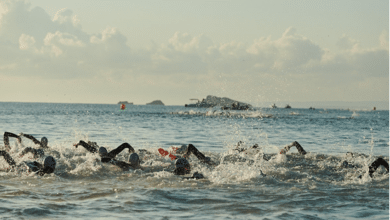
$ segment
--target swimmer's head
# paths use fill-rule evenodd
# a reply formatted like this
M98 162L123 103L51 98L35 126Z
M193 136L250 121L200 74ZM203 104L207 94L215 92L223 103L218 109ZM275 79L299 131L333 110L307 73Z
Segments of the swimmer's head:
M56 163L55 159L51 156L49 156L45 158L44 165L44 172L47 173L53 173L55 169Z
M179 154L183 154L187 152L188 146L189 145L183 145L175 151L177 152L175 153Z
M42 137L41 140L41 144L44 146L42 147L47 147L48 141L49 140L45 137Z
M178 175L184 175L190 173L191 169L189 162L184 158L181 158L177 160L175 166L176 164L176 169L174 171L175 174Z
M133 166L138 167L140 163L140 161L139 157L137 153L132 153L129 158L129 163Z
M102 157L103 158L108 156L108 153L106 148L104 147L100 147L98 152L101 158Z

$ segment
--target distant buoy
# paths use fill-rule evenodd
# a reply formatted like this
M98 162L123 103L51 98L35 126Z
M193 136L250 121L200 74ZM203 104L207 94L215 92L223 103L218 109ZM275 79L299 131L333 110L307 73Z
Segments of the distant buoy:
M126 109L126 105L125 104L121 104L120 108L121 110L125 110Z
M374 107L373 109L375 112L376 108L376 107Z

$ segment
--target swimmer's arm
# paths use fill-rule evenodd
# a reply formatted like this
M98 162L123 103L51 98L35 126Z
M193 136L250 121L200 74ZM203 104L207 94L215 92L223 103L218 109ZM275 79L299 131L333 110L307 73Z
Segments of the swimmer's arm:
M128 170L131 166L131 165L127 163L122 161L118 161L114 159L113 159L108 162L114 165L119 167L124 170Z
M74 145L76 148L80 145L82 146L87 150L92 153L95 153L99 151L96 149L96 148L81 140L80 139L79 143L78 143Z
M3 156L7 163L11 166L16 166L16 163L9 154L5 151L0 151L0 156Z
M25 134L21 133L20 135L21 137L25 137L33 141L35 143L33 144L38 144L42 146L40 141L39 141L31 135L27 134Z
M187 151L184 155L184 157L189 157L191 153L193 154L201 161L208 164L211 164L210 158L209 157L205 157L205 155L200 152L194 145L190 144L189 143Z
M31 153L35 156L33 157L38 157L38 153L37 149L31 148L32 147L28 147L24 149L20 155L21 156L23 156L28 153Z
M10 149L9 138L9 137L13 137L18 139L19 142L21 142L21 137L15 134L8 132L4 132L3 140L4 142L5 148L9 150Z
M289 145L285 146L280 152L280 154L284 154L288 152L289 151L291 147L295 146L297 149L299 153L299 154L304 155L307 153L300 144L296 141L295 141Z
M114 158L116 157L116 155L123 151L126 147L127 148L129 149L129 153L134 153L135 151L133 147L129 144L128 143L124 143L120 145L120 146L113 150L108 153L109 157Z
M383 158L379 158L375 160L369 167L369 174L371 178L373 174L377 169L378 167L382 165L386 168L387 172L389 172L389 166L388 162L386 162Z

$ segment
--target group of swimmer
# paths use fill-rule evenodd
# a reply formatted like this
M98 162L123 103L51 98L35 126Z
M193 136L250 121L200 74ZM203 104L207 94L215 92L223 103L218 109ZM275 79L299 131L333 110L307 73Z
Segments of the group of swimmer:
M30 171L42 176L46 174L54 173L56 165L56 160L51 156L45 156L45 150L49 149L48 144L48 140L46 137L42 137L40 141L35 138L31 135L21 133L18 135L9 132L5 132L3 137L5 150L0 150L0 154L13 170L19 167L25 167ZM125 171L132 169L141 169L141 161L139 156L131 145L127 143L122 144L113 150L109 151L109 153L105 147L99 147L96 142L86 142L82 140L72 146L76 147L81 146L89 152L94 154L97 153L100 157L100 162L111 164L120 168ZM195 155L200 162L212 166L218 165L218 163L213 161L202 153L192 144L188 144L175 149L174 155L160 148L159 153L163 156L169 155L170 159L175 160L175 167L172 172L174 175L186 175L191 173L191 166L187 159L191 154ZM11 148L9 142L10 137L16 138L20 144L22 141L22 137L30 139L37 145L38 149L30 147L23 149L19 156L23 156L28 153L31 153L35 159L41 158L44 162L42 164L36 161L24 161L20 164L16 164L15 160L10 156L9 152ZM379 166L384 166L388 173L389 171L389 164L382 158L377 158L369 167L369 175L371 178ZM300 155L308 154L296 140L279 151L279 154L286 154L292 147L296 147ZM126 149L127 148L130 155L128 161L122 161L115 159L117 155ZM235 150L239 152L249 152L248 150L258 149L258 145L256 144L248 148L241 147L243 142L239 142ZM187 179L201 179L205 177L200 173L196 172L190 177L184 177ZM346 161L344 161L342 165L346 168L355 167ZM140 149L139 152L147 150Z

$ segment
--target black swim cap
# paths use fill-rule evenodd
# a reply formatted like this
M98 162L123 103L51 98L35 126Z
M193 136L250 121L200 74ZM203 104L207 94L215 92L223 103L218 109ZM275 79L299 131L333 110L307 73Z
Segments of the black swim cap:
M44 163L44 167L48 167L53 169L54 170L56 165L56 161L55 160L52 156L48 156L47 158L46 156Z
M99 152L100 157L104 158L105 156L106 158L108 153L106 148L104 147L100 147L98 152Z
M181 158L177 160L175 166L176 164L176 169L174 171L175 174L178 175L184 175L190 173L191 169L189 162L184 158Z
M133 166L139 166L140 162L139 157L137 153L134 153L130 155L129 160L130 164Z
M48 139L46 137L42 137L41 140L41 144L45 146L47 146L48 142Z

